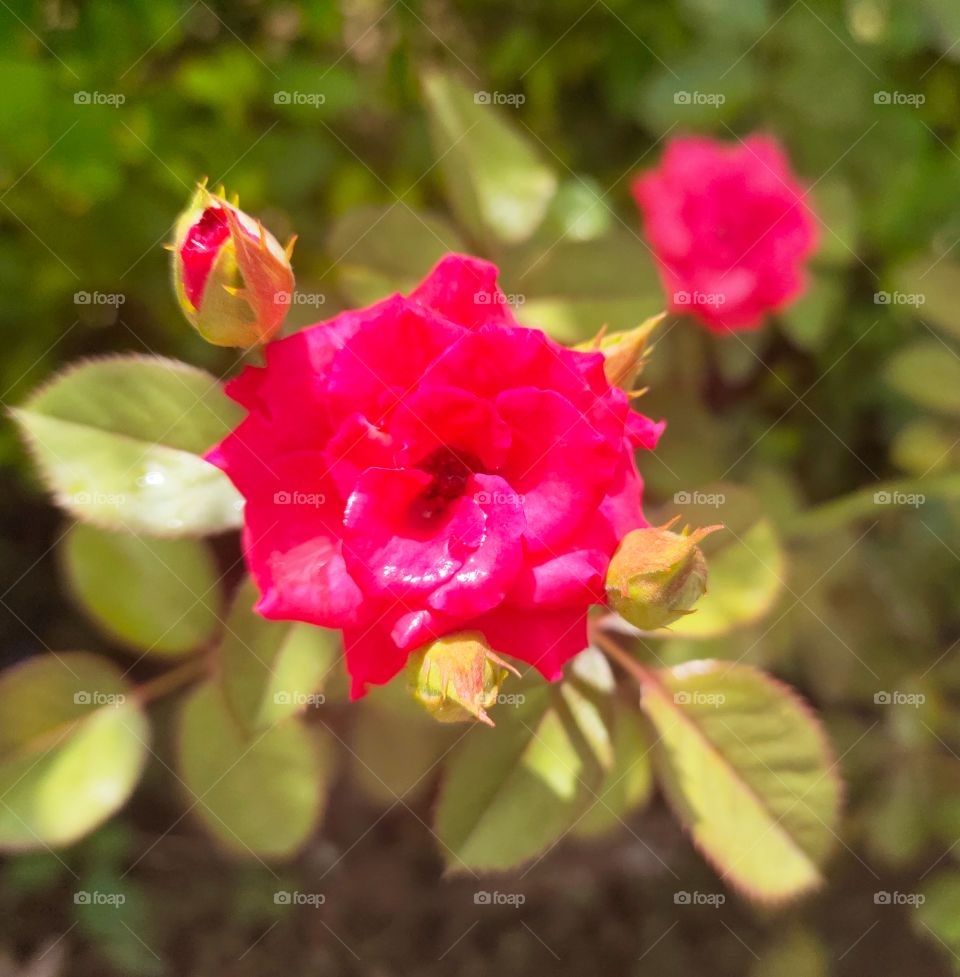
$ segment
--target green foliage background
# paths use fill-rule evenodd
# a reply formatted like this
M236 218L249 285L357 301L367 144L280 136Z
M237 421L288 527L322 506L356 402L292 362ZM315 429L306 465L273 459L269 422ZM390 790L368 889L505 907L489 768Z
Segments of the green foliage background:
M385 705L365 712L351 742L364 762L343 765L323 830L294 864L238 863L203 837L153 765L127 813L64 853L14 856L2 866L3 949L12 958L64 954L63 973L274 973L278 964L306 973L589 973L850 974L953 973L960 951L960 820L958 450L960 406L960 130L960 13L953 0L741 0L482 2L462 0L217 4L162 1L6 3L0 9L0 400L13 407L60 366L92 353L152 351L227 374L237 359L196 339L174 306L162 244L198 177L222 181L282 239L296 231L298 286L324 302L292 310L293 327L414 278L429 266L442 238L499 258L522 317L572 341L587 338L604 318L623 328L662 305L637 229L629 176L655 161L666 138L690 130L730 139L764 128L778 135L813 192L822 232L809 295L759 334L718 339L683 321L666 330L648 370L646 410L671 422L661 450L644 464L651 512L730 521L762 557L745 566L729 553L729 578L751 573L746 624L647 643L646 657L671 663L710 656L759 664L798 687L824 716L847 784L846 811L823 893L772 914L729 898L722 907L678 905L676 891L724 892L657 801L604 842L568 842L527 875L487 886L527 894L525 906L476 909L473 882L444 882L426 823L429 795L392 805L377 789L405 789L403 762L377 732L411 725ZM542 225L527 243L498 244L450 209L450 158L437 163L421 76L431 69L458 77L467 90L525 95L523 105L494 108L531 147L530 169L551 169L561 189ZM65 572L53 549L68 527L41 494L10 424L1 433L0 633L6 664L47 648L111 649L65 597ZM265 902L263 891L303 889L330 868L324 913ZM122 909L74 904L77 888L126 893ZM680 492L731 499L700 512L675 506ZM323 104L283 104L277 92L323 94ZM678 91L724 96L722 105L677 102ZM119 306L77 302L81 292L123 296ZM123 97L121 105L77 103L80 92ZM884 704L882 693L923 696L921 706ZM430 235L410 212L432 211ZM223 541L217 551L223 568L236 556Z

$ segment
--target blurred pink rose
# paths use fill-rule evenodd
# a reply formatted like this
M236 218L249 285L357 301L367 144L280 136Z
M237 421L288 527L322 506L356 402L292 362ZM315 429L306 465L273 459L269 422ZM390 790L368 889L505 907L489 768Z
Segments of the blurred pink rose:
M815 218L805 198L805 190L792 175L785 154L774 138L755 134L741 143L727 144L701 137L680 138L670 142L658 167L635 179L632 190L644 216L646 233L655 253L671 310L693 313L710 328L719 332L758 327L766 313L783 307L802 292L805 285L804 263L816 246Z

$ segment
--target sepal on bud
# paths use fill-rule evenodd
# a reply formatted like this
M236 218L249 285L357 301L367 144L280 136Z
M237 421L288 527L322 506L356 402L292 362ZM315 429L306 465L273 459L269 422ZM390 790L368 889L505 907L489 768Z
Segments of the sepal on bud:
M290 260L293 241L285 250L263 226L239 209L236 196L229 202L222 191L214 195L201 183L189 206L178 218L172 250L174 284L179 304L187 319L207 341L215 345L247 348L269 341L279 329L290 307L294 281Z
M631 330L608 333L603 329L591 340L576 346L575 349L588 352L599 351L603 353L605 358L604 368L607 379L610 384L625 390L631 389L645 366L650 350L647 344L650 336L653 331L665 317L666 313L661 313L647 319L640 325Z
M440 638L411 655L407 665L407 678L413 695L438 721L448 723L478 720L491 726L495 725L485 711L496 703L500 688L508 673L519 674L516 670L492 651L479 632L460 632Z
M692 611L693 604L706 592L707 576L706 561L698 544L709 535L724 527L716 525L691 531L687 528L680 534L669 529L674 520L662 527L649 527L632 531L623 538L609 565L606 581L607 598L611 607L625 619L642 630L649 631L664 627Z

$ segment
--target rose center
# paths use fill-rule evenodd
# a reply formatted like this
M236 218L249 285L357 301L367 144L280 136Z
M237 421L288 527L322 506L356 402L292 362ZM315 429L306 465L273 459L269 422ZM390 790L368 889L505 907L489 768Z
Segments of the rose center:
M417 501L418 514L423 520L431 521L442 515L450 504L462 495L472 474L482 469L479 460L470 454L456 451L449 447L445 446L435 450L419 462L415 467L431 475L432 479Z

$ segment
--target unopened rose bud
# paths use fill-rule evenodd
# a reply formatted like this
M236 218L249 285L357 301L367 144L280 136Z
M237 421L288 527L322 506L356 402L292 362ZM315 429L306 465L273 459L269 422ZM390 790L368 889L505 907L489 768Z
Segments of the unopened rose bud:
M604 369L608 382L613 386L626 390L631 389L646 363L647 344L652 331L666 317L664 312L646 320L635 329L606 334L603 330L594 338L573 348L583 351L601 351L605 357Z
M439 639L411 655L407 667L407 677L414 696L439 722L459 722L475 720L494 726L486 711L496 703L500 688L509 673L518 674L516 670L492 651L479 632L460 632Z
M666 526L633 530L622 540L609 565L606 581L606 591L610 606L625 619L642 630L649 631L668 626L672 622L689 613L696 602L706 591L707 575L706 561L698 545L704 538L723 527L716 525L675 534Z
M222 192L214 195L201 184L188 209L178 218L172 251L175 288L180 305L186 317L204 339L215 345L247 348L266 342L276 334L290 308L294 279L290 263L293 241L284 249L261 225L224 197Z

